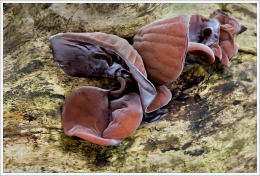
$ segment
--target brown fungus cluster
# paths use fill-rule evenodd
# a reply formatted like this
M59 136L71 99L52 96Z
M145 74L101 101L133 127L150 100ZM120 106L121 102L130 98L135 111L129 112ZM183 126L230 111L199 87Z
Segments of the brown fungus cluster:
M247 29L219 10L216 10L209 19L200 15L193 15L190 19L184 15L171 17L154 22L142 28L134 37L134 42L132 47L126 40L115 35L107 34L99 32L89 33L66 33L54 35L50 39L54 60L64 72L71 76L78 77L104 77L117 80L120 86L108 90L90 86L84 86L74 91L66 97L63 107L62 118L62 122L65 134L69 136L76 136L100 145L116 145L136 130L148 114L154 113L167 104L171 100L172 96L170 91L166 85L176 80L182 72L185 60L206 65L214 63L215 58L219 59L223 65L229 66L231 58L237 53L237 48L234 42L234 37Z

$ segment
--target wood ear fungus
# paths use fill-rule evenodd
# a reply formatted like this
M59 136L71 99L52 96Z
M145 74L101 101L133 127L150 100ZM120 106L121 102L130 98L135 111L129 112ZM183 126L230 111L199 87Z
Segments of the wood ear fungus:
M172 96L170 91L166 85L176 80L183 70L185 59L189 62L194 62L206 65L213 64L217 57L223 65L229 66L231 58L237 53L237 47L234 43L234 37L247 29L238 23L235 19L231 18L219 10L216 10L209 19L200 15L194 15L189 18L185 15L181 15L156 21L142 28L134 37L134 42L132 47L126 40L114 35L99 32L89 33L70 33L58 34L51 37L50 41L54 59L62 70L70 76L79 77L105 77L117 80L121 86L107 90L89 86L82 87L74 91L67 96L63 105L62 122L65 134L69 136L76 136L100 145L115 145L134 132L145 118L149 122L159 119L157 116L153 118L151 114L159 112L160 108L167 104L171 100Z
M219 59L223 65L229 67L230 65L230 61L232 57L236 55L238 50L234 42L234 37L239 34L247 30L246 26L241 25L234 19L230 17L220 10L215 10L211 15L209 19L200 15L195 15L191 16L189 30L190 31L189 36L189 42L199 43L211 48L214 53L215 57ZM195 59L200 63L204 63L204 58L199 57L198 55L194 57L194 56L190 57L188 54L187 60L191 60L194 61ZM214 62L208 62L209 65Z
M168 103L171 98L171 94L166 90L162 88L158 88L158 94L155 87L147 78L147 74L141 57L136 51L126 40L116 36L97 32L99 33L89 33L85 34L77 33L73 33L57 34L51 38L51 46L54 57L54 61L56 61L61 69L70 76L83 77L107 77L113 79L117 79L120 83L122 87L107 90L91 87L83 87L76 90L69 95L66 99L63 107L62 120L65 133L70 136L74 135L80 137L97 144L104 145L114 145L135 131L142 121L143 113L154 111ZM148 107L153 103L152 107Z
M134 41L133 46L141 56L143 60L148 74L148 78L152 81L160 85L173 82L175 80L176 80L182 71L184 64L188 42L188 28L189 18L184 15L179 15L181 16L172 17L157 21L154 22L142 28L134 37Z

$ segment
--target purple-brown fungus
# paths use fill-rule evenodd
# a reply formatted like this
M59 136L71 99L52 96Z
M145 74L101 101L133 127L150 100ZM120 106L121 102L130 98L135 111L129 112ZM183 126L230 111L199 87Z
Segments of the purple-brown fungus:
M100 145L114 145L119 143L126 137L135 131L143 120L150 122L161 118L157 116L153 117L154 114L160 113L160 108L168 104L172 97L171 93L167 86L179 77L183 69L185 60L188 62L193 62L208 65L214 63L216 57L224 66L229 66L231 58L237 53L237 47L234 43L234 37L247 29L238 23L235 19L231 18L218 9L208 18L198 15L194 15L190 18L184 15L175 16L156 21L141 28L135 36L133 46L124 39L114 35L99 32L89 33L67 33L54 35L50 39L54 60L64 72L71 76L78 77L104 77L116 80L121 85L107 90L90 86L84 86L70 93L66 98L63 107L62 118L62 122L65 134L69 136L76 136Z
M84 34L78 33L73 33L57 34L51 38L51 46L55 60L61 68L70 76L83 77L105 77L115 79L120 83L121 87L117 89L105 90L93 87L82 87L71 93L66 99L63 107L62 120L65 133L70 136L77 136L101 145L113 145L117 143L137 129L141 122L144 113L153 111L167 104L169 100L170 93L166 87L161 86L157 88L147 79L147 75L143 63L142 59L136 51L126 40L113 35L96 32Z
M94 87L86 86L87 87L82 87L73 92L68 96L66 98L63 109L62 116L62 122L64 129L65 134L69 136L76 136L97 144L102 145L113 145L117 144L130 134L137 129L141 122L143 114L140 98L138 94L134 93L129 93L124 95L119 98L110 97L112 93L111 91L98 88Z
M231 58L237 54L238 49L234 42L234 37L239 34L247 30L247 28L240 24L234 19L230 17L224 13L220 10L216 10L211 14L211 18L207 18L203 16L199 15L195 15L191 16L190 20L189 33L189 41L195 43L202 44L206 47L209 47L213 52L216 58L220 60L223 65L229 67ZM204 64L203 58L200 53L196 52L197 53L188 54L187 57L188 60L198 62Z
M138 52L141 56L144 62L148 75L148 77L151 81L161 85L172 82L178 78L182 71L184 64L188 42L188 28L189 18L184 15L179 15L181 16L171 17L154 22L142 28L134 37L134 41L133 46Z

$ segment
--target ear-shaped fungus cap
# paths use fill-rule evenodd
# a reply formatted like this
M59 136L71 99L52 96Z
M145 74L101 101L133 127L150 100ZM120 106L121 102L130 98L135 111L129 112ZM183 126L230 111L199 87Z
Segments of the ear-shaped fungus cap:
M165 104L165 98L160 98L160 96L170 96L162 92L157 93L153 84L146 78L146 74L141 57L127 41L114 35L99 33L88 33L84 34L76 33L67 33L65 34L59 34L51 37L51 46L55 60L66 73L72 76L81 76L85 77L90 76L116 78L120 83L122 87L118 90L107 90L91 87L83 87L71 93L66 99L63 107L62 120L65 133L70 136L77 136L97 144L104 145L113 145L118 143L125 137L129 135L138 128L142 119L143 111L147 112L155 110ZM153 108L147 108L154 100L158 101ZM135 87L139 87L137 91Z
M207 49L207 53L201 50L201 52L204 52L204 56L207 55L211 55L209 49L211 49L216 57L220 60L223 65L228 66L230 65L230 61L233 56L237 54L237 47L234 43L234 37L239 34L245 31L246 27L239 25L235 19L231 18L219 10L215 10L212 15L210 19L204 17L200 15L195 15L191 16L189 30L190 31L189 36L189 41L194 43L190 46L194 45L199 44L205 45L204 49L208 48ZM199 54L190 54L190 51L194 51L194 49L188 49L187 60L189 60L201 63L206 64L205 59L206 57L199 57ZM211 61L207 63L209 64L214 63L214 57L206 60Z
M188 47L186 59L187 60L190 62L200 63L201 64L205 65L212 64L215 60L214 51L207 46L206 45L194 42L189 42Z
M72 33L58 34L51 37L51 43L54 59L66 73L72 76L81 76L85 77L90 76L99 76L116 78L120 76L125 77L126 69L122 69L122 65L127 68L131 75L137 81L140 96L144 112L151 112L165 105L170 101L171 97L168 90L164 89L157 89L163 91L164 90L164 93L156 93L156 89L152 83L147 78L147 74L141 56L137 52L126 40L114 35L97 32L92 33ZM158 106L149 107L154 100L159 101L155 104ZM168 97L159 97L164 95Z
M172 17L153 22L153 23L143 27L134 37L134 42L133 46L143 58L144 64L148 74L148 78L152 81L160 85L172 82L177 79L181 72L183 68L188 44L188 29L189 17L182 15L178 16Z
M123 96L121 98L109 101L108 97L110 91L94 87L81 87L67 96L63 107L62 118L62 122L65 134L69 136L76 136L97 144L102 145L114 145L120 143L122 139L130 135L134 131L135 131L140 124L142 119L143 113L139 95L135 93L130 93Z
M218 9L211 14L211 18L217 18L221 25L225 25L227 27L225 27L228 32L233 36L237 35L246 31L248 29L245 26L241 25L234 19L230 17L226 14L220 10Z
M156 96L156 90L154 86L146 77L146 71L144 67L142 59L136 51L126 40L121 38L114 35L97 32L93 33L73 33L57 34L51 38L51 46L53 51L54 59L66 73L72 76L97 76L110 77L115 78L120 76L125 77L121 73L126 71L126 68L123 72L119 66L125 65L131 74L133 78L137 81L139 89L142 104L145 111L147 111L147 108L151 103ZM115 57L119 57L116 59L122 61L116 61L119 63L114 63ZM111 54L116 56L108 56Z
M201 64L208 65L214 63L215 59L214 53L219 53L219 47L214 44L218 44L219 31L220 25L217 19L213 18L214 19L208 19L200 15L192 15L190 19L189 32L189 46L188 48L186 60L190 62L196 62Z
M230 66L230 61L232 58L232 57L236 55L238 51L238 49L234 42L234 37L237 35L242 33L248 29L245 26L241 25L234 19L230 17L220 10L215 10L211 16L212 17L217 18L220 23L221 23L220 30L219 44L222 50L222 58L220 58L222 64L226 66Z

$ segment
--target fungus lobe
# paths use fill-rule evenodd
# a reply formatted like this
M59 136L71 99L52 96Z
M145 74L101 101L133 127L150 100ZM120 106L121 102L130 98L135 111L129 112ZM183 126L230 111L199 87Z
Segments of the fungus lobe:
M188 28L189 18L184 15L180 15L156 21L150 24L143 27L134 37L134 41L133 46L141 56L148 74L148 78L152 81L160 85L173 82L180 74L183 68L188 44Z
M101 145L113 145L117 143L137 129L141 122L144 113L154 111L167 103L171 97L168 91L162 86L157 88L146 78L147 74L140 56L132 46L125 40L114 35L107 34L96 32L98 33L88 33L84 34L78 33L73 33L57 34L51 38L51 46L55 60L64 72L71 76L82 77L106 77L119 80L120 88L115 88L108 90L85 86L78 89L71 93L66 99L63 107L62 120L65 133L70 136L77 136Z
M189 42L193 42L195 45L199 44L204 46L204 48L211 49L216 57L218 58L223 65L229 67L230 65L230 61L232 57L236 55L238 50L234 42L234 37L239 34L247 30L247 28L240 24L234 19L230 17L220 10L215 10L211 15L209 19L203 16L199 15L195 15L191 16L190 20L189 33ZM186 60L193 61L206 64L202 62L203 58L201 58L199 54L191 55L188 54ZM210 63L214 62L213 57Z
M206 65L211 64L215 61L216 56L224 66L229 66L231 58L237 53L237 47L234 43L234 37L247 29L238 23L235 19L231 18L219 10L216 10L209 19L200 15L193 15L190 19L184 15L175 16L156 21L142 28L134 37L133 47L124 39L114 35L97 32L91 33L70 33L58 34L51 37L51 46L55 61L64 72L71 76L80 77L105 77L117 80L121 86L107 90L89 86L82 87L74 91L67 96L63 105L62 122L65 133L70 136L76 136L100 145L114 145L119 143L137 129L141 122L150 122L160 119L163 111L159 110L171 100L172 95L166 84L171 83L177 79L183 70L185 59L189 62L194 62Z

